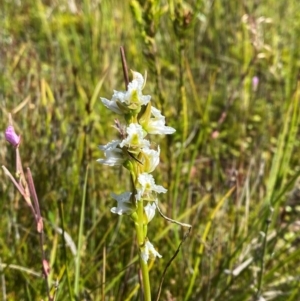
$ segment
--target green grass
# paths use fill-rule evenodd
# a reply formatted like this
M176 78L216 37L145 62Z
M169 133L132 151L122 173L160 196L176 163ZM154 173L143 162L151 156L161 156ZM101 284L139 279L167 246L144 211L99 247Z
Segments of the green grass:
M153 142L161 145L161 163L155 172L156 182L168 188L168 193L159 198L161 208L166 216L194 226L167 272L162 287L161 300L230 301L258 300L260 294L265 300L300 301L299 273L299 179L300 172L299 153L300 87L298 83L300 60L300 2L270 0L258 2L217 0L213 1L140 1L76 1L76 10L67 4L73 1L4 1L0 4L0 122L3 133L8 123L8 113L12 112L16 130L22 137L21 154L24 166L30 166L45 221L46 252L51 264L51 284L58 280L57 300L140 300L136 247L133 228L129 219L111 214L110 208L114 205L109 192L121 193L130 185L126 171L102 166L95 161L103 155L96 147L117 137L112 125L117 116L107 111L99 100L100 96L110 98L113 90L125 89L119 47L124 45L129 69L148 73L145 94L151 94L154 105L162 110L169 125L177 129L175 135L159 138ZM25 202L2 171L0 185L0 300L46 300L46 288L41 273L41 253L33 219ZM154 301L165 266L176 251L187 230L164 220L158 214L149 227L149 236L163 258L155 261L149 272ZM0 134L0 162L11 171L15 170L14 151ZM260 77L257 89L252 86L253 76ZM69 246L71 240L77 254ZM236 190L228 194L233 185ZM63 230L68 239L63 240Z

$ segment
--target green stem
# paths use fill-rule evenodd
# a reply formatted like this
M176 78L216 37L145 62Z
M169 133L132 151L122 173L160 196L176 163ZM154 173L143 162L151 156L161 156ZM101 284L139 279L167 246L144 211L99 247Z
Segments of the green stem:
M143 200L141 200L137 202L138 207L137 209L138 219L135 223L135 227L137 235L138 245L140 249L145 243L145 238L146 234L144 231L144 215ZM141 256L141 252L139 252L140 260L140 264L142 275L142 279L144 294L144 301L151 301L151 293L149 276L149 272L147 262L144 261Z

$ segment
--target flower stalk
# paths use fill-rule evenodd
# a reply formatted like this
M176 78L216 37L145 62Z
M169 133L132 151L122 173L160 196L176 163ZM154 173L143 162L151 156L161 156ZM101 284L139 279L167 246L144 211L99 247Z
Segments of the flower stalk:
M137 210L138 216L138 221L139 222L135 223L135 227L137 238L139 248L141 249L144 243L146 234L144 231L144 227L143 216L144 212L143 207L143 202L138 202L138 206ZM151 294L150 283L148 266L147 262L143 259L141 255L139 256L140 260L140 264L142 276L143 288L143 292L145 300L150 301L151 299Z
M158 201L157 194L164 193L168 191L162 186L156 184L152 173L159 164L160 148L153 148L149 139L149 135L158 135L171 134L175 132L173 128L165 125L165 118L158 109L151 105L151 95L144 95L142 91L146 83L146 76L144 77L138 72L132 71L133 78L131 82L128 82L128 75L124 53L121 50L123 65L123 69L126 87L126 91L114 91L111 99L101 98L102 103L110 110L115 113L122 116L125 123L124 127L119 121L115 121L115 127L119 133L120 138L99 147L104 153L104 158L98 160L99 163L110 166L124 166L130 173L132 185L131 190L118 195L113 192L111 196L117 203L116 207L111 208L111 212L120 215L127 215L132 219L136 233L139 252L140 264L142 279L142 287L145 301L151 301L151 294L148 264L148 260L162 257L156 250L149 240L147 231L149 223L154 217Z
M55 296L51 296L49 282L50 266L46 256L44 245L45 241L44 234L44 229L43 220L40 209L39 202L36 192L34 183L30 168L26 168L26 175L24 172L19 149L21 142L21 138L16 133L13 126L11 114L9 116L9 125L5 131L5 135L7 142L13 146L15 150L16 154L16 177L14 177L6 167L2 165L2 168L11 181L23 197L25 201L29 207L31 211L36 224L36 230L39 235L42 260L41 261L42 269L45 280L47 293L49 301L53 301Z

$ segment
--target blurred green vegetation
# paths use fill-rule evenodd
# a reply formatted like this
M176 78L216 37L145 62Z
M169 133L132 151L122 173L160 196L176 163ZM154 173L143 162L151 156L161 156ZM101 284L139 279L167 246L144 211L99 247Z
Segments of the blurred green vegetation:
M156 182L168 188L168 193L159 199L162 210L167 216L193 225L192 230L167 272L162 288L161 300L232 301L255 300L300 301L299 268L299 217L300 185L297 181L300 172L299 157L299 133L300 1L267 1L189 0L151 1L63 0L2 0L0 4L0 104L1 108L0 161L12 172L15 168L14 150L5 142L4 131L8 123L8 113L12 112L16 130L22 137L21 154L24 166L31 167L45 222L46 234L46 252L51 264L51 284L58 280L57 300L139 300L136 248L130 220L110 213L113 203L109 192L123 193L129 184L127 171L102 166L95 161L103 155L98 149L98 144L105 144L117 136L112 126L117 116L106 110L99 100L100 96L110 98L114 89L125 89L119 47L124 45L129 68L148 75L145 91L166 116L167 123L178 131L173 135L152 141L161 145L161 162L155 174ZM41 271L39 240L31 214L24 201L2 171L0 186L0 265L1 300L46 300L45 280L37 276ZM187 231L157 216L149 226L149 237L164 257L153 264L150 275L154 299L162 273ZM81 207L84 196L84 183L88 165L84 214ZM236 191L229 197L223 198L233 185ZM63 242L62 227L68 235L68 242ZM76 249L80 239L81 249Z

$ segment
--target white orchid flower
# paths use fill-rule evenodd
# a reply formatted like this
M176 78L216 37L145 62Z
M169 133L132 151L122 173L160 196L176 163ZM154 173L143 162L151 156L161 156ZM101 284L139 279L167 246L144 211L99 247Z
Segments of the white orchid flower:
M138 176L138 182L137 189L136 200L141 200L143 196L144 197L149 198L151 199L151 195L153 191L157 193L165 193L168 191L164 187L160 185L156 185L154 180L153 176L147 173L143 173Z
M147 262L149 258L153 259L157 257L161 258L162 256L157 252L152 244L147 240L142 248L141 254L141 258L146 262Z
M119 166L123 164L125 160L125 157L123 151L118 147L121 141L117 140L115 140L105 145L100 145L99 148L100 149L103 151L104 151L105 158L103 159L98 159L97 161L102 164L110 166Z
M173 128L165 125L165 116L163 116L159 110L152 106L151 107L151 113L153 116L154 117L149 117L151 118L142 124L142 125L146 132L150 134L160 134L158 135L167 134L173 134L176 130Z
M126 106L131 109L136 109L140 107L142 105L146 105L150 101L151 97L150 95L144 95L142 94L142 90L145 84L144 78L143 77L140 73L132 71L133 75L133 80L128 84L128 88L127 91L122 92L124 91L118 92L120 91L114 91L113 98L114 99L119 101Z
M130 200L132 193L133 192L125 192L123 193L118 195L113 193L111 194L112 198L116 200L117 202L117 207L115 207L111 208L111 212L115 214L121 215L126 214L130 214L136 210L137 209L133 208L132 203Z
M146 134L143 129L139 124L132 123L126 128L127 136L120 144L120 146L121 148L125 146L129 147L140 148L147 148L150 146L150 142L143 138L147 135Z

